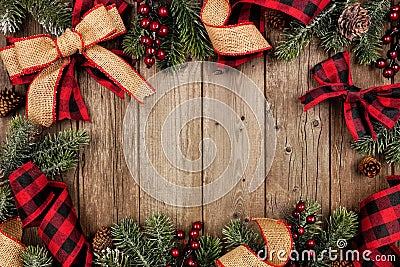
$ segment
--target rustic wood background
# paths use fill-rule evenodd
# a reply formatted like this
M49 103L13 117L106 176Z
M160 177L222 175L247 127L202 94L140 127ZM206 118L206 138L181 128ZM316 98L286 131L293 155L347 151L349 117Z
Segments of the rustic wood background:
M141 222L154 211L161 211L171 216L179 228L188 229L192 221L200 220L205 222L205 232L220 235L222 227L233 218L245 218L251 216L262 216L281 218L288 213L300 197L318 200L322 204L323 214L328 215L340 205L352 209L357 209L361 200L386 186L385 176L396 172L395 168L385 165L383 173L374 180L357 175L356 167L362 157L350 148L351 137L345 125L342 108L339 102L326 102L305 113L297 98L316 85L309 72L315 64L328 57L314 41L294 62L279 62L270 51L264 58L255 59L237 68L258 84L271 106L276 122L277 143L276 152L272 167L263 185L253 193L248 193L249 179L244 179L223 198L213 203L193 208L182 208L166 205L147 195L134 180L126 165L122 148L122 124L126 109L130 102L129 96L122 100L90 78L87 73L77 70L76 74L93 123L66 121L56 124L50 131L83 128L87 129L91 137L91 143L80 152L79 167L60 178L67 183L83 228L87 236L92 236L98 227L115 223L127 216ZM230 153L225 130L212 120L197 119L185 126L180 134L181 148L187 158L195 160L202 156L197 144L204 138L213 138L218 150L217 156L213 164L202 172L186 173L173 169L165 159L161 147L151 146L149 153L157 163L161 173L168 173L177 184L188 186L200 186L210 182L224 170ZM147 136L138 132L132 133L135 143L160 138L160 126L163 122L163 115L186 99L197 97L216 98L226 103L243 118L247 130L252 136L258 127L251 119L248 107L237 101L231 93L215 88L207 84L193 84L182 86L169 95L153 110ZM379 71L370 66L361 66L354 63L352 67L355 84L363 88L392 82L383 78ZM24 30L17 33L19 37L42 33L43 29L30 17L24 24ZM24 241L28 243L39 243L35 228L25 231ZM0 63L0 88L10 87L5 67ZM267 38L274 47L281 38L279 31L268 30ZM155 68L148 70L139 62L136 67L146 79L155 73ZM0 119L2 142L11 117ZM118 41L105 45L110 48L118 47ZM0 34L0 47L5 45L5 37ZM17 87L17 91L26 92L26 87ZM215 111L202 107L205 113ZM139 113L146 105L137 106ZM257 158L257 154L250 157Z

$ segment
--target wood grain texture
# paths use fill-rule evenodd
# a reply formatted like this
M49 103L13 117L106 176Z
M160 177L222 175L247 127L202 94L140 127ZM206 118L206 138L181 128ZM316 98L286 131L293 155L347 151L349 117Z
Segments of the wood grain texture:
M198 83L176 86L194 78L200 79L212 72L207 65L200 65L184 75L185 69L174 76L158 80L153 87L172 87L171 91L163 96L155 106L133 104L134 114L124 135L129 136L128 149L135 153L125 159L123 148L123 124L125 113L132 99L120 99L96 82L82 70L76 72L83 96L93 122L61 122L48 131L53 132L65 129L86 128L91 137L91 143L81 151L78 168L59 178L66 182L87 237L92 236L98 227L118 222L121 218L130 217L142 223L153 212L161 211L172 217L178 228L188 230L192 221L201 220L205 221L205 232L221 236L221 229L231 218L245 218L251 216L267 216L280 219L289 212L292 206L300 197L320 200L325 216L341 205L355 210L361 201L370 194L386 187L385 175L399 171L384 164L384 171L377 179L364 178L356 172L356 166L362 157L350 148L351 137L344 123L342 105L335 101L324 102L305 113L297 98L317 85L310 73L313 65L329 57L313 42L299 58L291 62L278 61L271 53L240 66L238 70L252 79L268 102L268 107L261 98L254 107L248 107L241 99L225 88L208 83ZM197 188L193 196L201 205L194 207L175 207L158 200L141 189L144 183L153 183L158 190L169 193L172 199L180 199L179 194L161 186L144 161L147 155L158 173L174 185ZM203 169L193 172L178 169L166 156L163 146L162 136L164 123L173 110L190 99L199 99L200 104L179 107L175 114L174 129L163 133L177 140L178 144L172 158L176 160L183 155L188 161L201 162ZM221 176L232 159L234 168L239 169L247 162L245 173L235 187L223 197L212 203L206 204L206 186ZM367 66L352 64L354 83L364 88L390 82L381 77L380 72ZM260 146L266 146L266 141L259 142L261 136L273 132L277 135L276 153L271 170L267 174L265 164L268 155L261 153ZM275 119L275 128L270 130L262 120L260 129L251 109L262 110L270 107ZM245 129L248 133L250 151L248 159L243 157L231 158L232 147L236 148ZM42 33L43 29L29 17L18 37ZM260 159L261 167L257 175L267 179L255 192L248 193L251 179ZM231 108L241 121L219 113L219 109L205 99L217 100ZM29 244L39 243L35 228L25 231L24 241ZM210 158L210 147L201 142L208 139L213 140L216 150L215 158L209 166L204 166ZM0 61L0 88L9 87L8 75ZM138 70L147 79L156 73L155 69L148 70L143 64L137 63ZM280 32L268 30L269 39L274 46L280 39ZM212 118L217 114L231 121L229 127L222 125ZM184 117L199 112L203 115L185 124ZM212 75L211 79L228 79L223 70ZM11 117L0 119L0 127L6 129ZM242 78L236 77L228 81L236 85L243 83ZM118 40L107 44L108 49L118 47ZM135 166L133 174L127 167L126 160ZM5 46L5 37L0 35L0 46ZM17 90L25 92L27 87L19 86ZM4 129L0 135L2 141L6 138ZM234 129L231 138L227 128ZM143 125L146 131L139 131Z

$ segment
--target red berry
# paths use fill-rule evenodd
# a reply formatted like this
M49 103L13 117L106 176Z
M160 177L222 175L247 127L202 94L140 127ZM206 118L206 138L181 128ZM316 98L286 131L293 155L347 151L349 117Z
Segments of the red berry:
M315 215L308 215L306 218L306 222L309 224L314 224L316 222L316 218Z
M300 236L304 235L305 231L304 227L299 227L297 230L297 234Z
M193 239L197 239L199 236L199 231L197 230L192 230L189 232L189 236Z
M161 44L161 39L160 39L156 37L154 40L155 45L159 47Z
M390 67L386 67L383 72L383 76L386 78L389 78L393 77L394 73L394 69Z
M167 8L168 7L162 6L158 9L157 14L161 17L167 17L169 14L169 12Z
M393 63L391 67L392 67L395 73L399 72L400 68L400 65L397 63Z
M160 23L157 21L152 21L150 24L150 30L154 32L158 30L160 27Z
M390 44L392 40L392 39L391 35L387 34L388 35L384 35L382 38L383 43L388 44Z
M200 242L198 241L192 240L190 243L190 248L194 250L196 250L200 248Z
M298 218L300 217L300 212L296 209L297 210L293 210L292 215L293 217Z
M193 267L197 267L198 265L196 261L192 258L188 258L185 263L187 267L188 266Z
M175 248L174 248L172 249L171 249L170 253L172 257L176 258L180 256L180 252L179 249Z
M203 224L201 221L197 221L192 224L192 229L199 230L199 231L202 230ZM162 50L158 50L164 52L164 54L166 53Z
M144 60L145 65L149 68L150 68L154 65L155 61L155 59L151 56L146 56Z
M155 54L156 53L156 49L154 47L150 46L146 48L145 52L147 56L151 56Z
M161 60L165 60L166 56L166 54L164 50L160 49L159 49L156 54L156 57L157 59L163 61ZM198 229L199 228L194 228L194 227L193 225L193 229L201 230L202 229L202 225L200 223L200 228Z
M148 46L152 43L152 39L148 36L142 36L140 40L143 45Z
M146 17L144 18L142 18L140 23L141 27L145 29L149 27L151 21L150 18Z
M399 19L399 12L397 11L392 11L389 13L389 17L390 21L395 21Z
M185 237L185 232L181 230L178 230L176 233L176 238L180 240L183 240Z
M386 67L386 60L383 58L379 58L378 60L377 58L376 64L375 64L377 68L381 69L385 67Z
M293 227L293 225L289 223L287 223L287 227L288 229L292 229Z
M390 49L387 53L388 58L394 59L398 56L398 52L396 50Z
M149 5L145 4L140 4L142 5L139 5L138 9L138 13L142 15L148 15L150 13L150 9Z
M304 211L306 208L306 206L304 202L303 201L299 201L296 206L296 209L300 212Z
M167 27L163 25L162 25L157 32L157 33L160 37L164 37L168 35L168 27Z
M400 11L400 6L399 5L395 5L390 9L393 11Z
M306 244L307 248L311 249L315 247L316 243L313 239L311 239L307 241Z
M294 240L296 240L300 237L295 233L293 233L292 236Z

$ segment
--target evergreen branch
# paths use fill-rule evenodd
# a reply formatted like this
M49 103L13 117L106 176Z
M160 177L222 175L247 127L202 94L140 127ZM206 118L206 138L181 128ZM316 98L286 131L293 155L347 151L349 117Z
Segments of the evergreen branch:
M331 216L328 221L328 229L327 233L329 242L328 241L327 247L333 248L337 247L337 243L340 239L347 240L351 239L357 234L358 224L358 217L356 213L352 211L348 211L345 207L340 207L339 209L335 210Z
M140 21L139 17L137 17L132 21L132 26L128 33L125 36L123 40L122 45L124 52L125 53L134 58L138 58L142 56L144 56L145 52L144 46L142 45L140 39L142 38L140 37L144 35L145 30L140 27Z
M240 220L233 220L227 225L226 225L222 232L224 236L224 241L227 245L226 246L227 248L232 249L241 245L246 245L255 251L258 251L259 248L262 247L262 242L260 234L256 232L252 229L246 224Z
M201 21L200 16L201 8L198 1L188 0L172 0L171 7L172 17L174 18L177 31L185 52L190 53L194 57L199 60L203 60L215 54L205 28Z
M166 19L164 24L168 27L169 31L167 36L163 38L160 48L166 52L166 56L165 60L161 61L157 61L157 67L162 70L172 67L177 66L185 62L185 58L186 60L184 49L184 45L180 38L179 33L176 29L177 29L177 24L180 24L171 19Z
M39 126L26 119L27 118L21 116L17 116L11 120L6 139L6 140L1 149L0 154L1 164L1 168L3 172L4 177L8 177L8 175L19 167L23 165L30 160L35 142L35 138L38 134Z
M6 184L0 187L0 222L2 222L17 215L17 211L15 205L14 197L9 184Z
M12 0L0 0L0 26L1 32L5 35L9 33L14 33L18 30L19 30L26 16L24 8L22 7L18 1Z
M315 34L322 36L324 32L332 22L330 15L336 8L336 3L333 1L330 5L321 12L309 25L305 25L299 22L294 21L290 24L290 28L285 28L283 32L284 36L284 40L280 42L275 51L276 58L283 60L292 60L298 57L300 53L313 39Z
M144 233L149 241L150 239L151 246L154 252L152 256L154 259L154 263L158 266L167 266L169 262L171 262L172 258L169 253L172 248L173 248L175 235L176 230L170 218L163 214L159 213L158 214L154 214L145 221Z
M26 8L33 16L45 30L55 35L59 35L65 31L65 29L71 27L71 17L72 9L68 2L63 2L59 0L39 0L41 1L33 0L23 0Z
M67 130L54 135L55 136L48 135L40 142L35 145L34 151L32 154L32 161L41 168L46 175L53 177L76 167L78 163L78 157L77 152L81 146L89 144L89 138L87 132L83 129L78 130Z
M117 249L112 250L108 248L100 254L94 253L95 258L94 262L95 266L106 267L127 267L131 266L129 260L129 256L126 255Z
M373 1L367 1L365 4L365 8L368 12L371 22L368 31L361 36L359 40L355 45L354 49L358 62L362 64L368 64L375 61L380 55L380 51L382 50L382 46L381 33L385 19L390 7L391 1L387 0L377 0Z
M28 246L21 254L22 259L24 267L51 267L53 262L53 260L46 249L44 247L36 246Z
M119 225L115 225L111 227L111 231L113 238L113 242L117 248L121 250L124 254L128 255L131 261L131 265L136 266L152 267L157 265L154 265L152 256L154 252L149 241L145 239L142 233L140 228L133 220L129 219L123 219Z
M217 237L203 236L199 239L200 243L200 247L199 249L195 251L195 253L199 266L204 267L215 267L215 260L219 258L222 250L222 245L220 239Z

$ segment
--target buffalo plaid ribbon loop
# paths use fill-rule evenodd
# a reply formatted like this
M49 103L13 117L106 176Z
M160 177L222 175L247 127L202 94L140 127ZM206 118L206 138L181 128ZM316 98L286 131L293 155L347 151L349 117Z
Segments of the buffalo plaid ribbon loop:
M347 126L354 140L358 140L359 137L367 134L371 134L373 139L377 139L370 119L374 119L389 129L393 128L400 116L400 84L394 84L383 86L378 86L363 90L353 85L350 66L350 55L345 51L344 53L339 53L324 61L316 65L313 69L314 77L320 86L310 90L299 99L305 105L304 110L306 111L315 106L326 99L337 98L344 101L344 115Z
M23 227L27 227L38 226L38 233L48 249L60 266L66 267L73 266L91 266L92 262L92 256L88 242L85 239L65 183L53 181L48 181L46 177L37 166L30 162L15 170L9 177L11 187L15 196L16 205Z
M400 266L400 251L396 244L400 239L400 175L386 177L391 187L374 194L365 199L360 205L361 246L359 249L361 255L366 250L370 250L369 261L360 256L359 261L355 262L355 267L391 267Z

